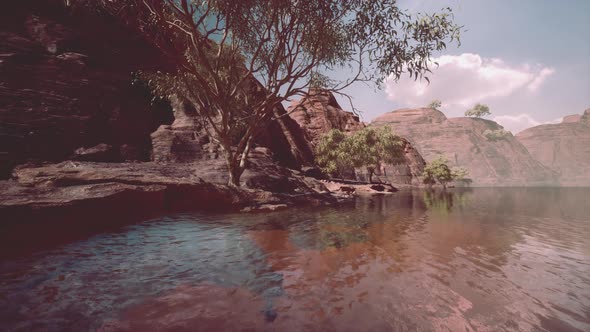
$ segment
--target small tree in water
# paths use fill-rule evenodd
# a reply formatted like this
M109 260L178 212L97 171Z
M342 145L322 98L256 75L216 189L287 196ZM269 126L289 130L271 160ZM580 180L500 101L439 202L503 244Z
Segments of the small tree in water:
M458 41L460 27L453 23L450 8L435 14L413 16L397 7L396 0L297 0L202 0L71 0L106 9L140 31L169 56L177 70L169 73L145 72L140 75L158 95L165 97L176 95L193 105L211 137L223 150L229 172L229 185L238 186L255 138L272 120L278 118L277 108L281 103L299 95L305 95L312 84L336 93L358 81L381 83L390 76L397 80L404 72L416 79L428 71L430 57L435 52L445 49L447 42ZM341 79L343 70L349 73L348 77Z
M448 160L442 156L440 156L431 162L426 165L423 171L422 179L424 184L428 185L430 187L437 182L443 186L443 189L446 189L448 183L454 181L462 180L466 178L469 174L468 170L462 167L453 168L451 169L448 165Z

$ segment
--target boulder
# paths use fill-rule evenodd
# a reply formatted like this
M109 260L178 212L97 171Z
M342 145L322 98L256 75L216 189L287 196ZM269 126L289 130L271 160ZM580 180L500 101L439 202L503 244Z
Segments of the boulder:
M448 118L441 112L428 108L402 109L387 113L374 119L370 126L389 126L398 134L408 139L411 143L428 162L442 155L450 161L451 166L461 166L468 169L474 185L486 186L491 185L546 185L555 184L555 173L533 158L522 144L515 138L511 134L500 140L490 140L483 134L487 130L498 130L503 128L493 121L476 118Z
M559 184L569 186L586 186L590 185L590 110L586 110L582 115L578 114L564 117L562 123L556 124L548 124L532 127L521 132L516 135L517 140L524 145L533 157L546 166L558 173L559 177Z

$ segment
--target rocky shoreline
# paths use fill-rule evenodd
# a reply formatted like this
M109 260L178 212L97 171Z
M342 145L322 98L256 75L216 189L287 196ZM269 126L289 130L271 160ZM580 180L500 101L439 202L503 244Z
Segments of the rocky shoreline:
M385 184L366 184L359 182L339 182L322 180L306 175L313 172L309 170L298 171L276 165L263 149L257 149L250 168L243 175L243 187L237 188L228 186L224 164L218 159L187 163L165 163L147 162L125 163L109 163L74 161L36 165L21 165L14 170L12 180L0 181L0 213L2 217L0 237L0 246L4 255L8 255L69 242L80 238L170 213L194 212L205 213L257 213L274 211L299 206L331 206L351 203L357 195L386 194L398 191L395 187ZM25 237L14 236L22 233Z

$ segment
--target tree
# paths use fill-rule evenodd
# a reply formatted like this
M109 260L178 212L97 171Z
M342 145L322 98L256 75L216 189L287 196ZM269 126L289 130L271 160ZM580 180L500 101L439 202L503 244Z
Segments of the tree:
M175 95L192 104L210 134L211 139L218 142L224 153L229 173L229 185L240 186L240 177L247 165L247 159L255 138L270 122L280 116L276 110L281 103L299 95L305 95L310 87L320 87L336 93L358 81L381 83L389 77L397 79L405 72L415 79L421 78L427 72L431 55L446 48L446 43L458 41L460 27L453 23L450 7L437 14L413 16L397 7L395 0L366 1L362 0L239 0L78 0L95 6L99 4L115 15L122 16L127 23L135 26L168 55L178 70L165 73L155 72L140 73L139 77L146 81L156 94L165 97ZM338 79L343 71L350 74L346 79Z
M480 118L491 114L491 113L488 106L483 104L477 103L473 108L469 109L465 112L465 116L473 117L477 117Z
M365 167L369 176L369 182L372 182L372 178L375 172L383 163L396 164L403 160L404 146L404 142L399 136L395 135L389 127L383 127L378 129L372 128L365 128L349 136L347 136L339 130L332 130L321 137L320 141L315 150L316 162L323 172L332 176L336 174L343 178L344 171L356 168Z
M428 108L429 108L437 110L442 106L442 102L440 100L436 99L437 100L433 100L428 106Z
M372 183L372 178L376 170L380 168L383 163L392 164L400 163L403 159L404 148L405 144L401 138L393 133L390 127L383 127L378 129L370 128L364 128L349 137L344 143L344 149L350 155L352 159L353 166L357 168L365 167L367 171L370 183Z
M458 181L465 180L469 174L469 172L466 168L462 167L455 167L451 169L451 176L453 181Z
M443 186L445 190L449 182L461 180L467 177L469 173L467 169L460 167L451 169L448 165L448 160L442 156L440 156L431 162L426 165L423 171L423 183L429 186L431 186L437 182Z
M324 173L330 176L339 175L342 179L344 171L353 167L353 162L350 153L345 148L343 143L347 138L345 134L339 130L333 129L322 136L319 142L315 148L315 160L317 164Z

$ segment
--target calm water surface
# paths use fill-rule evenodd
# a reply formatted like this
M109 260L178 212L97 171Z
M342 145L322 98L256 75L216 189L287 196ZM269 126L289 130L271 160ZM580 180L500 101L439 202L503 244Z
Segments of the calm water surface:
M282 212L251 215L218 215L188 214L168 216L130 226L62 246L41 250L33 255L3 259L0 264L0 331L35 331L171 331L222 330L335 331L590 331L590 189L475 189L447 193L405 192L359 200L352 206L324 209L294 209Z

